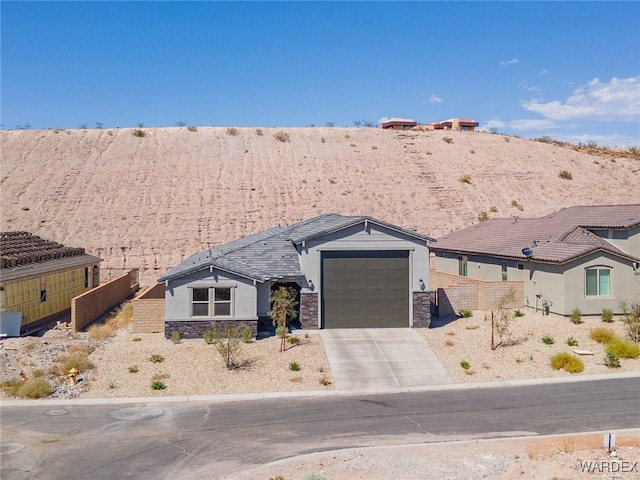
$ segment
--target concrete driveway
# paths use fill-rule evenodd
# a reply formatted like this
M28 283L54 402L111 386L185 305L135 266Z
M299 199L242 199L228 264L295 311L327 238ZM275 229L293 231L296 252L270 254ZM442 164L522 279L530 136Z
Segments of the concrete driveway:
M444 368L422 337L410 328L401 328L385 329L378 328L374 329L340 329L322 330L321 333L336 388L342 390L355 390L378 391L407 387L424 386L453 383Z

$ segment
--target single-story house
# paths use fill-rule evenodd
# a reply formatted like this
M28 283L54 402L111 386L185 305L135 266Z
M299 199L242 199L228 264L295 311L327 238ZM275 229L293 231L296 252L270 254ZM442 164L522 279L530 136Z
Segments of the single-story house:
M28 232L16 231L0 233L1 266L0 271L0 311L4 322L4 318L21 318L20 329L23 334L37 329L42 323L71 308L71 299L99 285L100 281L100 258L87 254L84 248L68 247L58 243L41 238Z
M380 123L380 127L383 129L402 130L409 130L416 126L417 126L417 122L412 119L395 117Z
M453 118L443 121L438 121L429 123L423 126L427 130L451 130L470 131L474 131L476 127L480 124L472 119L467 119Z
M236 241L203 251L189 257L158 280L165 285L165 336L177 330L185 338L196 338L211 327L246 324L255 332L271 326L269 317L271 292L281 286L292 286L299 295L298 327L306 329L384 327L428 327L430 322L429 265L429 246L433 238L366 216L346 216L330 213L287 226L280 225Z
M625 205L585 206L570 207L541 218L500 218L488 220L442 237L431 247L432 257L431 268L438 271L488 281L520 280L524 282L525 305L538 308L548 307L551 312L567 316L577 307L584 315L600 315L604 308L620 313L620 301L633 302L640 301L640 204Z

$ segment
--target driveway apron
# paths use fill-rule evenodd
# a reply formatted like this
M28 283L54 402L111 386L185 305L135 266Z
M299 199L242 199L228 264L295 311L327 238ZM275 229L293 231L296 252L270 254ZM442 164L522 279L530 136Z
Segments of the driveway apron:
M365 390L374 391L395 389L406 387L426 386L453 383L444 368L422 337L412 329L396 328L391 329L373 328L371 329L338 329L322 330L321 333L336 388L340 390Z

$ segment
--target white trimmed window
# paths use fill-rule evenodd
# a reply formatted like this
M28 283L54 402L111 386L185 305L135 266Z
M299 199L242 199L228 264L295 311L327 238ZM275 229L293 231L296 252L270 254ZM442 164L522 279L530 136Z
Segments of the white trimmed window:
M231 288L214 288L214 301L213 316L231 316Z
M230 317L232 314L232 287L217 287L215 288L192 288L191 317Z
M585 269L585 286L586 296L612 296L611 279L611 268L607 267L594 267Z
M192 306L191 317L209 317L209 288L192 288Z

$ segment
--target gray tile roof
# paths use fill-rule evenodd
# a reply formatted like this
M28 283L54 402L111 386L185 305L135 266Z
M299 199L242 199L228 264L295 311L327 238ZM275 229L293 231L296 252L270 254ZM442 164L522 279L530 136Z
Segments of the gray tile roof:
M436 241L432 238L365 216L345 216L333 213L329 213L288 226L278 226L214 248L206 250L190 256L158 280L162 282L183 276L210 267L214 267L262 282L267 280L285 277L302 277L298 255L295 245L366 221L382 226L423 241Z
M533 249L531 260L554 263L563 263L598 250L607 251L620 256L637 260L633 255L618 248L589 230L603 229L626 230L640 224L640 204L627 205L587 206L571 207L538 219L492 219L439 238L437 244L431 247L433 251L446 251L464 254L477 254L503 258L526 259L521 249L529 247Z

